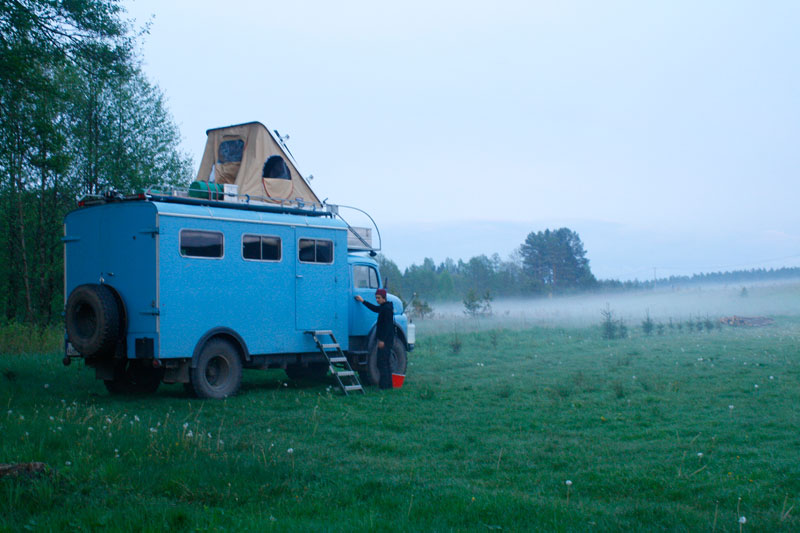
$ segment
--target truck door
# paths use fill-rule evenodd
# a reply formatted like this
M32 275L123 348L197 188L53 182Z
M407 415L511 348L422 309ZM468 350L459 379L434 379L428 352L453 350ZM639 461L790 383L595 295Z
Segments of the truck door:
M346 280L339 280L336 271L334 247L334 241L329 234L304 228L296 230L297 249L296 272L296 328L303 331L327 329L336 330L343 317L339 317L338 302L347 291L341 286Z

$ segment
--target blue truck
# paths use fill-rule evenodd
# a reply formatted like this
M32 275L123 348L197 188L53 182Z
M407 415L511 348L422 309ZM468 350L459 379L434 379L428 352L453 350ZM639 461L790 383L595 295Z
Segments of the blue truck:
M65 364L81 357L112 393L154 392L161 383L183 383L188 390L203 398L223 398L238 392L243 368L282 368L290 378L321 378L336 370L330 350L346 359L344 365L369 385L378 383L375 332L376 315L354 300L357 294L370 301L382 283L374 249L340 217L336 206L259 202L232 194L148 191L128 197L114 194L88 200L65 217ZM414 348L415 332L398 297L389 295L395 310L396 340L391 353L393 373L405 375L408 351Z

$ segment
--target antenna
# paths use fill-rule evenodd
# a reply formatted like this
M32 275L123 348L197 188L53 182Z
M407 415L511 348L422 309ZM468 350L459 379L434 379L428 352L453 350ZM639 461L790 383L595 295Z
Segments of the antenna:
M287 152L291 157L294 161L295 159L292 153L288 147L286 143L290 138L288 134L284 136L282 136L277 129L273 130L276 135L278 140L281 145Z

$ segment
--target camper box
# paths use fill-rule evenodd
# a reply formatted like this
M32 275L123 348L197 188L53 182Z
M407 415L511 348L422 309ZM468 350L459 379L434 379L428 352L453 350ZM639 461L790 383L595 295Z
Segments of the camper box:
M351 368L369 383L377 383L374 332L376 315L354 300L355 294L371 300L381 281L376 262L368 255L348 252L348 225L326 212L293 213L251 208L234 208L221 202L133 200L102 203L71 212L65 219L65 291L68 334L71 354L83 357L112 392L142 392L155 389L161 381L190 383L199 396L226 397L238 389L237 367L284 368L291 377L323 377L331 368L322 346L330 346L332 337ZM414 329L403 313L401 301L392 295L399 340L394 347L394 371L405 374L406 350L413 349ZM233 352L238 362L224 356L209 366L203 359L208 346Z

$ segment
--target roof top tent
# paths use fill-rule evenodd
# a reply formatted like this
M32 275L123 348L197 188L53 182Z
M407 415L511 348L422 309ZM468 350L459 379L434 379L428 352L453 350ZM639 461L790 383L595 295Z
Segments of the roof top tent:
M235 184L238 188L238 194L260 198L267 201L281 202L321 203L306 181L298 171L282 146L261 122L250 122L207 130L207 141L196 180L204 182L212 181L218 184Z

